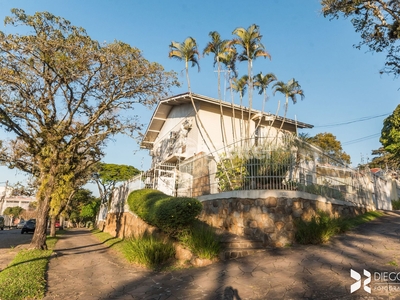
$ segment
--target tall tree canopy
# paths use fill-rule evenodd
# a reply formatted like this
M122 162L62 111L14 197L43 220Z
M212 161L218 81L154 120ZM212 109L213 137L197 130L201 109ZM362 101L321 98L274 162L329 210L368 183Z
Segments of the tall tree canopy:
M17 206L13 206L15 207L8 207L4 210L3 214L5 215L9 215L13 217L13 218L17 218L26 210L21 207Z
M351 164L351 160L350 155L343 151L341 144L332 133L320 133L314 136L315 137L308 138L308 141L315 145L319 146L322 150L332 157L337 159L347 164Z
M355 30L361 34L362 42L356 47L360 48L363 45L365 45L375 52L381 52L385 51L387 55L385 66L382 72L390 73L396 76L400 75L400 46L399 42L400 36L400 2L396 0L321 0L322 10L324 15L333 18L338 18L341 16L350 17Z
M385 119L384 122L383 127L381 131L381 136L380 141L384 148L384 150L392 155L392 159L400 161L400 105L398 105L392 114Z
M175 73L165 72L161 65L147 61L138 49L119 41L108 44L100 44L89 37L84 29L72 25L69 21L46 12L38 12L33 15L28 15L22 10L13 8L11 17L6 17L4 24L29 27L26 35L0 33L0 124L4 129L13 133L15 138L8 143L3 143L0 153L0 161L9 167L14 167L32 174L37 178L38 215L36 229L31 244L32 248L46 248L46 223L51 203L54 199L66 197L86 181L92 171L91 166L99 161L103 155L103 150L108 140L118 133L133 135L140 126L136 117L132 117L132 109L138 104L150 106L160 98L168 95L169 88L176 83Z
M373 158L369 163L368 161L368 166L371 168L377 168L394 170L398 170L400 167L400 158L396 158L393 154L388 152L382 147L376 150L373 150L371 154L375 156Z
M113 164L101 163L96 164L96 176L93 177L99 189L100 197L103 202L109 200L115 187L117 183L129 180L136 175L141 172L133 166Z

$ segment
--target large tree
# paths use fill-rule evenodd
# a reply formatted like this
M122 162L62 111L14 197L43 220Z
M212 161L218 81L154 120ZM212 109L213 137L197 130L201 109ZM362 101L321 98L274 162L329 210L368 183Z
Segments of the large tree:
M274 96L276 92L278 92L284 95L285 95L284 116L280 129L282 129L287 114L289 102L289 97L292 101L294 105L297 101L297 96L300 96L302 101L303 100L305 96L303 91L299 83L293 78L294 79L290 79L287 83L282 82L284 81L279 81L274 84L273 87L274 91L273 92Z
M241 141L245 135L246 127L243 123L244 122L243 101L243 97L247 88L248 80L248 76L246 75L241 76L243 77L237 78L238 77L233 78L231 83L230 86L232 90L239 94L240 102L241 119L240 124L240 131Z
M119 41L108 44L100 44L89 37L84 29L72 25L69 21L46 12L38 12L33 15L27 15L22 9L12 9L13 16L5 18L5 24L29 27L26 35L0 33L0 125L6 130L12 133L14 137L9 143L4 144L0 152L0 161L9 167L15 167L34 175L37 181L38 214L36 228L31 244L31 248L46 249L46 224L52 200L58 195L67 195L90 175L91 166L102 159L104 148L108 140L118 133L126 133L132 136L140 126L136 117L131 117L135 105L140 104L149 106L155 103L159 98L168 96L169 87L177 82L175 74L164 71L161 65L147 61L138 49Z
M222 40L219 33L217 31L213 31L208 34L211 38L211 41L209 41L203 51L203 55L207 55L213 52L214 56L214 66L217 65L218 81L218 94L220 110L220 118L221 134L224 147L226 146L227 140L226 130L224 122L224 117L222 104L221 85L220 74L221 76L221 59L224 60L227 54L233 50L231 46L232 42L229 40Z
M383 146L385 151L391 154L393 159L400 161L400 105L398 105L391 115L390 115L384 120L383 127L381 131L381 136L380 141Z
M237 45L242 48L242 52L239 53L238 57L239 61L247 61L248 67L248 98L249 112L252 111L253 81L253 77L252 73L253 67L253 62L257 57L262 57L271 59L270 54L266 51L264 46L261 42L262 36L260 33L259 26L255 24L253 24L246 29L242 27L239 27L234 30L233 33L237 37L233 39L233 43ZM246 139L250 138L250 129L249 123L246 131ZM250 123L251 114L249 113L248 122Z
M102 200L102 205L110 201L111 201L112 193L117 184L120 182L126 181L132 178L141 172L133 166L116 164L98 163L96 166L96 172L93 177L93 179L96 183L98 187L100 195L100 199Z
M268 98L267 93L267 89L269 85L273 82L277 80L276 76L272 73L267 73L269 74L264 75L260 72L254 76L254 85L258 90L260 95L263 95L262 108L261 112L261 116L257 125L256 127L257 129L260 124L265 110L265 105Z
M373 150L371 154L375 156L372 159L368 164L369 168L377 168L395 170L399 170L400 166L400 158L396 158L393 154L388 152L382 147L376 150Z
M323 133L320 133L308 139L308 143L309 142L319 147L328 155L342 163L349 164L351 163L351 157L347 153L343 151L342 147L341 142L337 140L336 135L335 137L332 133L328 133L327 132Z
M368 47L371 51L378 52L384 52L387 56L385 66L382 72L390 73L396 76L400 75L400 46L399 42L400 36L400 2L396 0L321 0L322 10L324 15L333 19L342 16L350 18L356 32L360 33L362 41L356 46L359 48L364 45Z

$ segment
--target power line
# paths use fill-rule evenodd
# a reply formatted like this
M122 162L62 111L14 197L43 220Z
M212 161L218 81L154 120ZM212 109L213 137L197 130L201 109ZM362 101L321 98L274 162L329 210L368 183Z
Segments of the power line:
M342 143L342 145L348 145L360 142L374 138L378 137L382 134L380 133L376 133L368 136L363 137L350 141Z
M314 128L327 127L333 127L338 126L345 125L353 123L365 121L389 115L391 113L386 113L384 114L377 115L371 116L362 117L360 118L351 120L339 123L334 123L322 125L314 126Z

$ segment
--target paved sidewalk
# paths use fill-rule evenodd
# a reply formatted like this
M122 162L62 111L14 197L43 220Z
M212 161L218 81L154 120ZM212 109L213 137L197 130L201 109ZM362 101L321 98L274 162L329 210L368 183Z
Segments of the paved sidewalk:
M328 244L321 246L296 246L288 248L269 250L239 259L216 263L207 267L165 272L152 272L125 264L120 257L108 249L86 230L69 230L61 237L56 247L56 254L50 261L48 275L48 290L44 299L203 299L211 300L216 299L391 299L400 299L400 284L387 284L374 280L375 272L399 272L400 258L400 212L387 212L384 217L361 226L355 231L336 237ZM350 295L350 286L357 281L349 276L351 268L361 274L361 288ZM364 284L372 289L371 294L365 291L363 285L367 277L362 274L364 269L372 273L372 282Z

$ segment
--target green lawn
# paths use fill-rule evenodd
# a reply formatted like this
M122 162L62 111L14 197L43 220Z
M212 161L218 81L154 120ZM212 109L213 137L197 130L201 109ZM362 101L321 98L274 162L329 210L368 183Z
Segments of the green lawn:
M44 298L46 283L46 274L48 262L58 238L56 237L52 238L48 236L47 240L48 250L21 250L10 264L5 269L0 272L0 300L39 299Z

